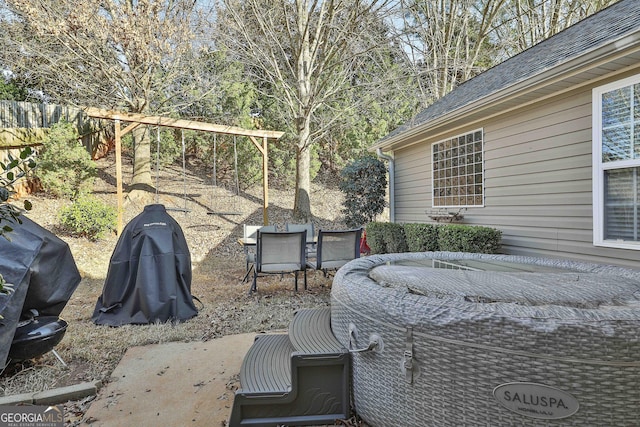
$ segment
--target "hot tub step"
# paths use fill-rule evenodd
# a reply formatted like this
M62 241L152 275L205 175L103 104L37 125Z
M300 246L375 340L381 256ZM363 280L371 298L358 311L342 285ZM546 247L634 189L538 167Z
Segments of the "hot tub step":
M323 307L324 308L306 309L299 310L295 313L289 327L289 337L293 345L299 352L312 354L333 353L341 353L347 351L335 337L331 329L331 311L329 307Z
M245 356L240 373L240 389L236 392L229 427L248 425L254 426L309 425L332 424L337 420L349 418L350 407L349 400L349 354L331 334L329 309L306 309L297 312L291 322L288 335L282 334L259 335Z
M277 393L281 394L288 393L291 387L291 372L290 357L294 349L287 335L283 334L275 334L271 335L258 335L244 359L240 373L240 381L243 393Z

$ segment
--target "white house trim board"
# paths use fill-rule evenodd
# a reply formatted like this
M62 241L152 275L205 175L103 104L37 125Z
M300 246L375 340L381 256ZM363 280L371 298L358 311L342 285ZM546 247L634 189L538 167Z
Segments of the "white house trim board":
M603 95L614 90L632 86L640 83L640 74L629 77L592 89L592 150L593 164L592 168L593 196L593 245L598 246L625 249L640 250L640 241L605 239L605 214L604 210L605 202L605 187L604 176L606 171L629 168L640 168L640 158L636 155L629 159L618 160L603 162L603 143L602 139L603 131L603 116L602 99ZM633 141L634 134L633 125L637 123L640 125L640 120L634 120L632 124L630 135ZM631 96L630 114L634 111L635 96ZM634 227L638 228L638 221ZM633 193L638 194L637 190Z

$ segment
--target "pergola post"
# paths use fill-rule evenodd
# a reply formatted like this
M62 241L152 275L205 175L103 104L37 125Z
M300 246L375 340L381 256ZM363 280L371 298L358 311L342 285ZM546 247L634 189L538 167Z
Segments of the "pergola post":
M120 119L115 119L115 145L116 167L116 177L117 199L117 235L120 236L123 229L123 186L122 171L121 148L121 138Z
M269 222L268 217L268 208L269 204L268 195L268 161L267 138L263 136L263 148L262 152L263 156L263 221L264 225L268 225Z

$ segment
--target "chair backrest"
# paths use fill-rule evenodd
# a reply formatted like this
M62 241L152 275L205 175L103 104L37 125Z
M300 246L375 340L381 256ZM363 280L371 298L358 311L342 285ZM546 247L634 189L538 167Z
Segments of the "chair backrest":
M303 270L306 265L306 258L305 254L306 244L306 232L302 231L290 232L278 232L257 230L257 244L256 267L256 272L269 271L290 271Z
M313 223L298 224L290 223L286 223L286 231L306 231L306 238L308 243L312 242L315 236L315 232Z
M362 228L349 230L319 230L318 234L317 253L317 269L337 269L348 262L356 258L360 258L360 244Z
M257 240L257 234L256 234L258 230L276 232L277 230L276 225L270 225L266 226L262 225L252 225L244 224L243 229L243 239L246 244L256 244Z

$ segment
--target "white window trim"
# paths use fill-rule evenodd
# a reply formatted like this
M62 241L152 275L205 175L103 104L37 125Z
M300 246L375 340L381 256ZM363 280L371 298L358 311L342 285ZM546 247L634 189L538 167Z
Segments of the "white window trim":
M431 144L430 151L431 182L431 193L430 197L431 201L431 207L434 209L444 209L467 208L478 208L485 207L486 194L485 179L485 138L484 127L478 128L445 138ZM435 206L434 203L433 191L435 183L433 164L433 149L434 145L442 143L448 140L475 133L476 132L481 132L482 134L482 188L482 204L478 205L449 205Z
M624 249L640 250L640 242L604 240L604 170L611 169L634 167L640 167L640 159L613 162L609 162L605 165L602 161L602 105L601 101L603 93L640 83L640 75L636 75L592 89L592 197L593 219L593 245L597 246Z

